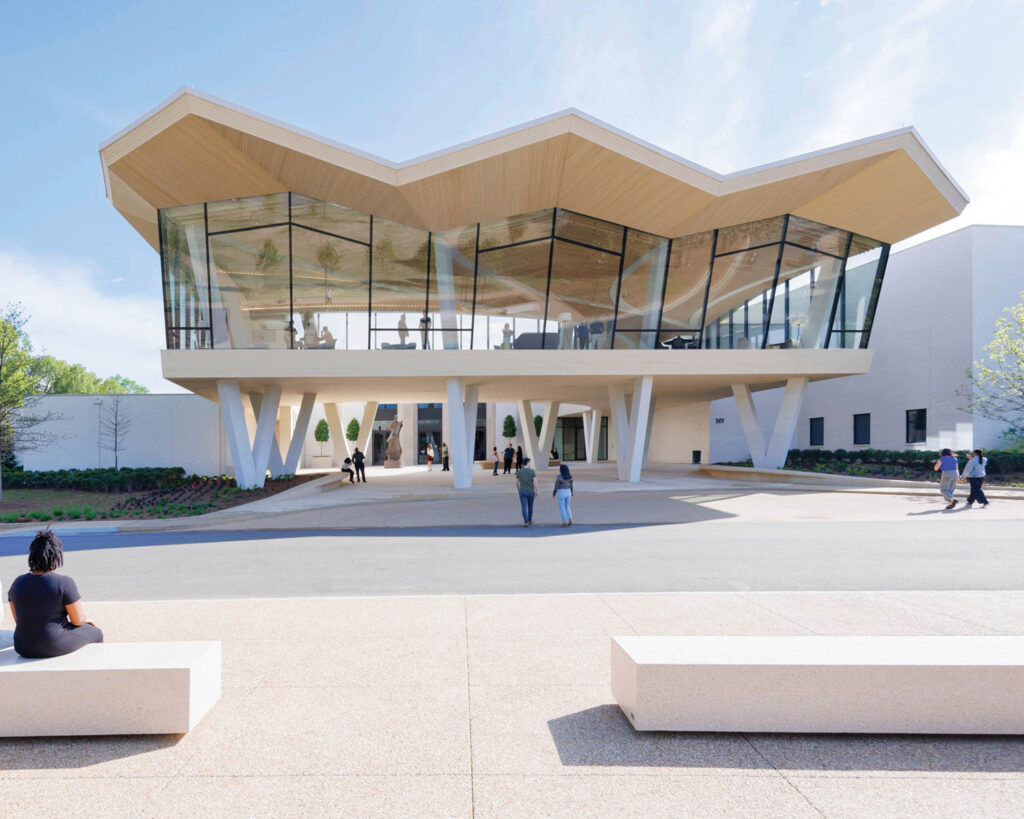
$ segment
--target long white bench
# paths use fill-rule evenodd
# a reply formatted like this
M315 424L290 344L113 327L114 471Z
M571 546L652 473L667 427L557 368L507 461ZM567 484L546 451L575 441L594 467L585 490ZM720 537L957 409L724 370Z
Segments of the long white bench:
M65 656L43 659L23 659L10 648L0 650L0 737L148 734L184 734L193 728L221 696L221 642L198 642L154 642L93 644Z
M757 637L662 637L630 636L611 638L612 693L635 729L648 731L783 732L805 733L1024 734L1024 636L946 637L807 636Z

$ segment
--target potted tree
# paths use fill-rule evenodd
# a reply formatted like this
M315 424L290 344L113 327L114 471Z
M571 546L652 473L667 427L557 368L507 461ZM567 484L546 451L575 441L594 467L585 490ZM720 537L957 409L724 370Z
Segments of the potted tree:
M320 453L311 457L312 467L315 469L328 469L331 465L331 455L324 455L324 443L328 442L330 438L329 426L326 419L321 419L316 426L314 432L314 438L320 445Z

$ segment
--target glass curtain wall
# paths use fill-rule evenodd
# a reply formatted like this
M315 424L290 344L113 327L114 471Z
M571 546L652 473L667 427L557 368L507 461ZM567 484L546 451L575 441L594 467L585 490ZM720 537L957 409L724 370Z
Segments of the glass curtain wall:
M788 215L670 239L566 210L550 209L433 233L292 192L164 209L159 215L167 342L170 349L234 348L287 349L489 349L676 349L851 348L867 346L889 246L856 234Z

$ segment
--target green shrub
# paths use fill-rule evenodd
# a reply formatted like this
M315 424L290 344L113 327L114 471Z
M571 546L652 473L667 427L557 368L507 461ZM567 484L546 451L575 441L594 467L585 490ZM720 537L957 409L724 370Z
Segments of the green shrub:
M4 473L4 485L9 488L50 488L108 492L128 492L175 487L185 482L185 471L179 467L160 467L152 468L94 469L80 470L74 469L39 472L31 471Z

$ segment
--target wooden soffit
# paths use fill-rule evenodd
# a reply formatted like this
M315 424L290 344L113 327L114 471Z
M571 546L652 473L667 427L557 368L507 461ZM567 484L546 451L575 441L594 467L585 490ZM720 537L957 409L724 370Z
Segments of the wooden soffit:
M188 88L183 90L100 147L108 195L114 206L156 248L156 209L291 190L427 230L442 230L558 206L669 238L788 213L894 243L958 215L969 200L910 128L738 173L721 175L649 145L573 109L409 162L394 163L308 133Z

